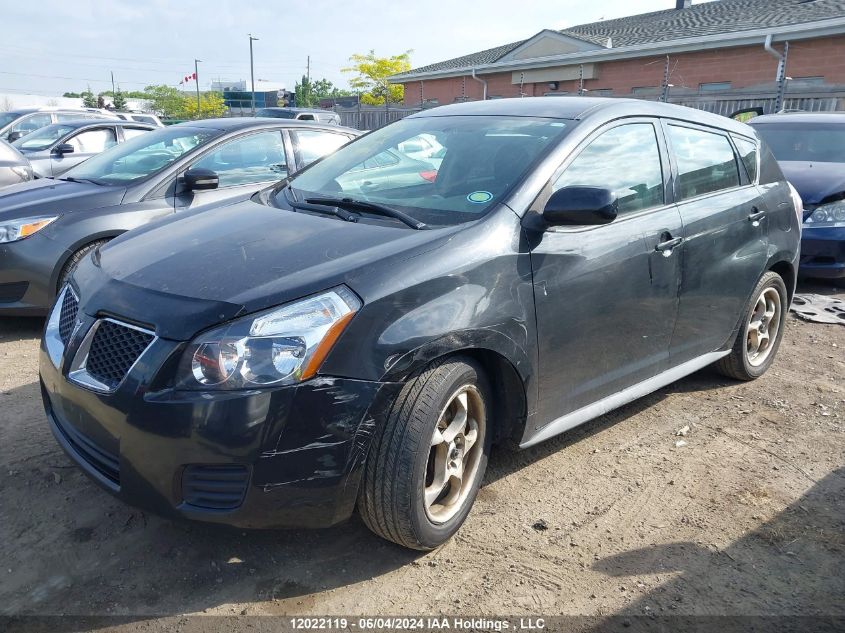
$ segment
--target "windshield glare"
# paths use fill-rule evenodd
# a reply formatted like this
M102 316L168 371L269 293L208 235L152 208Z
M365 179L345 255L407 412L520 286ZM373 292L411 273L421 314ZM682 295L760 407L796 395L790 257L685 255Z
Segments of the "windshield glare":
M299 200L320 197L345 198L387 205L405 212L427 224L452 224L476 219L499 202L544 151L559 140L569 129L569 123L560 120L520 117L486 116L432 116L405 119L370 133L317 163L292 180L291 187ZM284 206L280 191L276 198Z
M65 177L69 179L88 180L101 184L127 185L144 179L160 171L199 145L220 134L218 130L175 126L142 134L89 159L66 173Z
M57 140L74 130L77 127L64 124L53 124L37 130L19 139L13 143L13 146L23 150L34 151L47 149Z
M754 126L765 141L778 161L845 163L845 126L829 124L786 123L772 124L767 123Z

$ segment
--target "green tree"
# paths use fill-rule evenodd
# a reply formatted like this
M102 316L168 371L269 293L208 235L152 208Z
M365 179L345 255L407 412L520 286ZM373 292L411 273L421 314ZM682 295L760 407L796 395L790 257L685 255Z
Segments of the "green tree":
M80 98L82 97L81 93L73 92L64 92L62 96L66 98Z
M183 96L183 118L211 118L223 116L227 110L222 94L215 92L206 92L201 94L199 116L197 116L197 102L195 97Z
M83 101L83 107L92 108L97 108L97 96L95 96L89 85L87 90L81 93L80 95Z
M302 81L295 84L295 100L297 107L311 107L317 103L313 93L313 86L306 75L302 75Z
M348 82L352 88L361 92L361 102L370 105L382 105L386 103L398 103L402 101L404 96L404 87L400 84L390 84L387 79L393 75L411 70L410 58L411 50L398 55L382 58L376 56L372 49L367 55L355 54L350 57L351 66L341 69L344 73L356 73Z
M145 88L145 99L149 101L151 110L163 117L170 118L185 118L185 95L175 88L165 85L150 85ZM194 110L197 106L194 102Z
M119 111L126 108L126 99L124 95L118 88L112 99L112 104L114 108Z

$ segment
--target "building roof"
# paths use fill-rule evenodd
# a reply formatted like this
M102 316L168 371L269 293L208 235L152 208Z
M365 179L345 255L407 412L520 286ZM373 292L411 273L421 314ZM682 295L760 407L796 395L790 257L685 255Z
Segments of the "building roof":
M796 25L845 17L845 0L719 0L695 4L683 9L669 8L665 10L575 26L557 32L562 35L583 41L589 48L606 47L609 39L613 48L674 42L685 39ZM397 77L485 65L497 62L532 38L523 40L414 69ZM672 5L672 0L666 0L667 4Z

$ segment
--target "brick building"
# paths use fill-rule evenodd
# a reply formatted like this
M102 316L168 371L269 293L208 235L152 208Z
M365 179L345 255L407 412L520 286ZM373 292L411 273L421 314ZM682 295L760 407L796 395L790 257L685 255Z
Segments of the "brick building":
M770 94L778 89L778 55L786 54L785 72L787 93L834 95L834 108L845 104L845 0L720 0L693 5L687 0L667 0L667 10L577 26L560 31L544 30L530 38L412 70L390 79L405 86L405 106L440 105L459 101L509 97L577 94L582 90L593 96L630 96L655 99L662 95L678 102L721 96L737 97Z

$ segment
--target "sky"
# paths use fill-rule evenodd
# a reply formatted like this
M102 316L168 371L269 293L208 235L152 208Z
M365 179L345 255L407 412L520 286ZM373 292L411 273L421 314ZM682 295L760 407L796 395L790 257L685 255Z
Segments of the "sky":
M111 89L111 71L122 90L139 90L150 84L178 85L180 78L193 72L195 58L202 60L199 66L200 88L207 88L212 79L249 80L249 32L260 39L254 43L256 78L285 84L290 90L306 70L306 60L310 54L312 79L325 78L344 88L350 76L340 72L352 54L374 50L378 56L391 56L410 49L414 68L529 37L544 28L560 29L579 24L674 7L674 0L513 0L466 2L459 0L289 0L285 3L271 0L45 0L34 2L0 0L3 28L0 43L0 93L58 96L67 91L81 92L89 85L95 93Z

